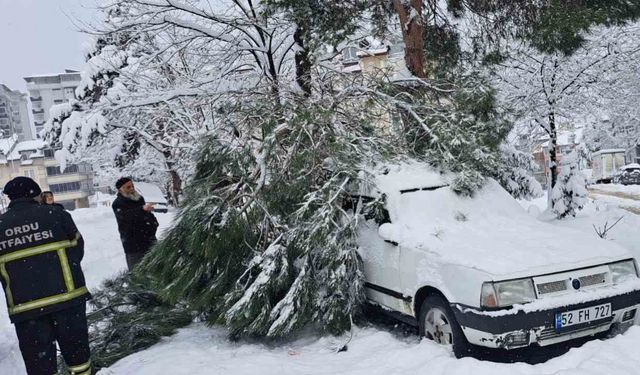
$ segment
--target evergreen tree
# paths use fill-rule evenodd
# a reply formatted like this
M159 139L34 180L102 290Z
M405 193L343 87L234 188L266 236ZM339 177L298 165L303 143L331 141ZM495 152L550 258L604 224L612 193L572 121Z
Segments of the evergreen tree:
M312 323L322 330L335 333L348 329L357 314L363 298L363 282L356 254L355 225L357 218L347 214L343 209L348 184L360 179L360 166L376 159L392 148L376 133L375 116L360 108L361 95L336 95L328 94L279 103L264 97L243 101L243 108L220 117L219 131L206 139L202 146L194 177L186 192L186 197L174 225L141 266L141 273L153 275L162 295L170 302L186 301L211 323L225 323L232 336L282 336Z
M543 194L541 184L533 178L532 172L538 167L534 161L532 155L518 150L512 146L505 143L501 146L502 156L501 167L494 176L507 191L516 199L525 199L538 197Z
M578 169L577 158L576 151L564 157L562 168L557 182L552 191L552 210L557 216L560 219L570 216L575 216L577 212L583 208L587 201L588 194L586 188L586 179Z
M100 288L92 292L92 298L88 303L90 310L87 315L89 327L89 338L92 357L92 363L94 371L110 366L119 360L133 353L146 349L159 342L162 337L175 334L177 329L192 323L194 315L184 304L168 304L162 301L156 293L149 288L149 281L139 275L135 276L125 273L103 283ZM67 374L63 358L58 361L60 368L60 374Z
M403 135L405 146L412 157L425 160L429 163L444 170L455 172L456 176L452 183L452 189L460 194L470 195L484 184L485 178L498 176L504 168L500 147L511 129L511 125L495 105L495 92L478 73L465 74L459 70L449 80L441 81L423 80L419 85L394 83L385 87L389 103L395 106L394 111L398 112L398 132Z

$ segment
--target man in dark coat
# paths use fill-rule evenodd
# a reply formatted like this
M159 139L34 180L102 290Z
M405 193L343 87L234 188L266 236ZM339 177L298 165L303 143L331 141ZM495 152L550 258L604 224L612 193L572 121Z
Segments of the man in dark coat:
M80 264L84 253L84 242L70 214L57 206L41 205L34 199L40 192L40 188L35 181L26 177L17 177L8 182L3 189L11 201L5 214L0 215L0 277L5 294L9 316L15 328L28 375L49 375L57 373L56 341L71 374L91 375L91 367L86 314L86 300L90 297Z
M116 217L129 271L133 269L156 242L156 232L158 225L158 221L152 212L154 208L153 204L147 204L144 199L135 189L133 182L130 178L124 177L118 180L115 185L118 190L117 198L113 201L112 208Z

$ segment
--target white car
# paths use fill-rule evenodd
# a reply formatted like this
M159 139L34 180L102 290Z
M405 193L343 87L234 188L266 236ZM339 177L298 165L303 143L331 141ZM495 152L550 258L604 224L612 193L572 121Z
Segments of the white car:
M160 188L156 185L150 183L140 182L136 182L135 185L136 190L144 197L146 203L150 203L154 204L154 212L159 213L164 213L168 212L168 203L165 197Z
M607 331L615 327L623 330L639 322L637 311L640 306L640 281L637 262L627 250L613 243L585 233L544 223L532 217L493 179L472 197L459 196L452 191L447 177L420 163L414 162L389 167L376 175L372 186L358 189L352 196L352 202L380 202L366 213L358 228L359 254L363 262L367 296L370 301L417 325L421 334L439 343L451 345L456 356L465 356L471 345L509 349L534 345L543 346Z

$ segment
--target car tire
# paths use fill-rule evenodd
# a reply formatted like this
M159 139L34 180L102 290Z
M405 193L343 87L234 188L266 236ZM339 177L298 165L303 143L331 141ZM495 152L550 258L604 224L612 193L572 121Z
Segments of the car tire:
M438 295L429 295L423 302L419 311L419 332L421 336L432 340L439 344L450 346L455 356L459 358L469 355L472 349L454 315L449 303L442 297Z

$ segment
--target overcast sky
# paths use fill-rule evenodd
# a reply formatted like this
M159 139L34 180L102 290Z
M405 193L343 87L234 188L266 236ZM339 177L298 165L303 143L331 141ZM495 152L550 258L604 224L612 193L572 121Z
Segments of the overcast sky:
M96 23L97 13L94 9L97 0L0 0L0 83L4 83L12 89L26 92L26 86L23 77L28 75L63 72L65 68L80 69L84 61L83 52L83 45L87 43L88 36L78 31L80 26L73 23L84 22Z

